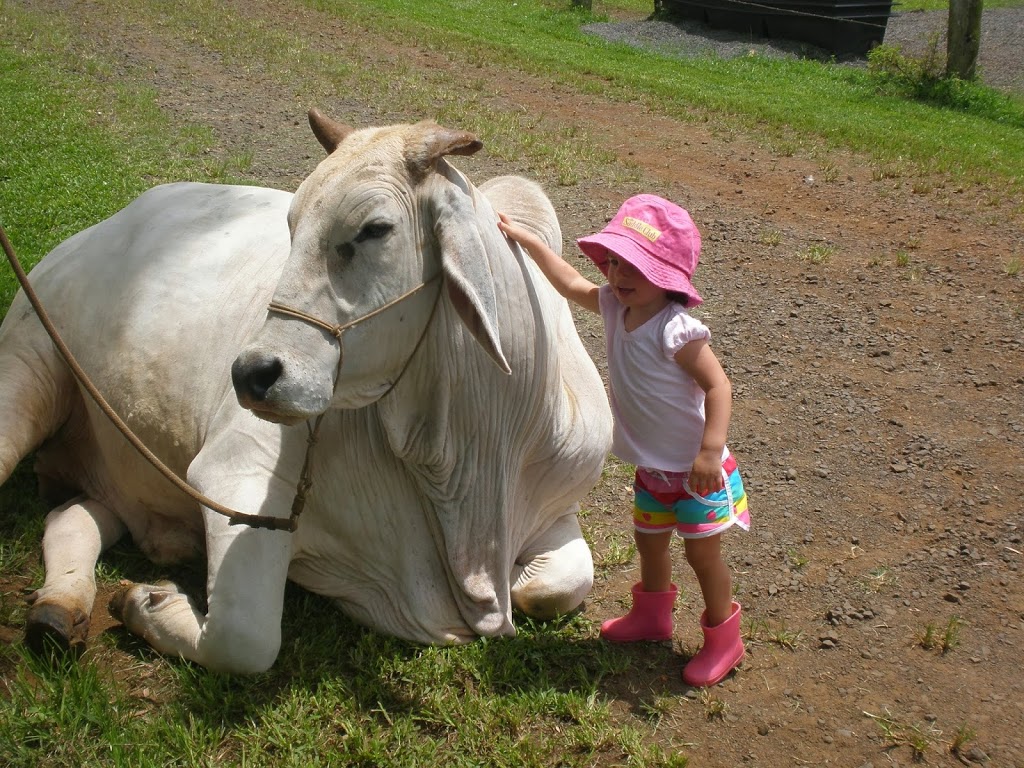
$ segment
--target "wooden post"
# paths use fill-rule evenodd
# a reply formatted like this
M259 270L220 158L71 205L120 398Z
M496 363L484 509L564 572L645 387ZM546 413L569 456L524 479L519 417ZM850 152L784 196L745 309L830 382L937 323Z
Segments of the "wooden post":
M958 77L963 80L974 80L976 73L976 65L980 47L980 41L983 0L950 0L948 20L946 77Z

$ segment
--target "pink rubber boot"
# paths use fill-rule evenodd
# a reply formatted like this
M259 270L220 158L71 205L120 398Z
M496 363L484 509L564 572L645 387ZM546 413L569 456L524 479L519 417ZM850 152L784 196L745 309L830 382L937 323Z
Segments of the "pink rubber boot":
M695 687L712 686L719 682L741 662L745 652L740 633L741 605L733 601L731 615L723 622L713 627L707 626L705 622L706 612L701 617L701 627L704 637L703 647L687 664L682 673L683 680L688 684Z
M622 643L641 641L658 641L671 639L673 631L673 607L679 589L673 584L668 592L645 592L641 583L637 583L632 588L633 605L627 615L606 621L601 625L600 636L609 642Z

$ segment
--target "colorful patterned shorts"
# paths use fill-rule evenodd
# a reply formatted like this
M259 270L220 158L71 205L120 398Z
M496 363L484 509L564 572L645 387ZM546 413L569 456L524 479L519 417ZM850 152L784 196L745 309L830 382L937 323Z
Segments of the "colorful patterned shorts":
M730 454L723 463L723 474L727 480L726 488L703 497L691 493L687 488L688 473L668 472L640 468L636 471L634 487L634 523L637 530L643 532L658 533L675 528L678 535L684 538L703 538L718 534L735 524L749 531L750 521L747 499L735 458Z

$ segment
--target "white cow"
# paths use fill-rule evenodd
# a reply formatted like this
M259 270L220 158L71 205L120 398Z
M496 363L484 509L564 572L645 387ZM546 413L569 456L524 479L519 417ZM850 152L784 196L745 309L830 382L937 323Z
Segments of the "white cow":
M293 194L255 187L184 183L154 187L116 215L58 245L30 274L33 284L66 341L102 393L152 451L207 498L248 514L288 517L307 448L307 420L325 414L311 463L311 489L295 533L235 525L170 484L127 442L75 381L22 294L18 294L0 330L0 483L35 448L41 488L64 499L47 517L44 541L45 584L33 595L26 634L32 644L50 638L75 647L84 642L95 594L94 570L98 555L126 532L152 560L166 563L205 553L208 566L206 612L172 584L130 586L111 606L127 627L158 650L225 671L254 672L268 669L278 655L285 579L336 600L351 617L383 632L422 643L455 643L513 633L512 609L543 619L576 609L592 586L593 564L576 517L579 501L597 481L610 443L611 417L601 379L576 333L567 304L497 228L496 209L534 228L558 249L562 238L553 208L536 183L503 176L477 188L443 158L474 153L482 146L474 136L428 122L355 131L312 110L309 123L329 155Z

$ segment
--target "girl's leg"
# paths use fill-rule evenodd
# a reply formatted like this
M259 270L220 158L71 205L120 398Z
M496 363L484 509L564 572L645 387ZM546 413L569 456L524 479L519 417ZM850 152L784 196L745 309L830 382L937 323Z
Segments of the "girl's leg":
M640 561L641 581L644 591L651 592L664 592L669 591L672 585L672 574L671 541L675 530L671 529L660 533L633 532Z
M694 686L707 686L716 684L741 662L745 652L740 632L741 606L732 600L730 572L721 555L721 535L704 539L686 539L685 544L686 557L697 577L705 602L705 611L701 618L701 629L704 636L704 643L701 649L687 664L682 673L683 681Z
M671 583L671 558L670 547L673 529L666 532L649 534L636 531L635 538L641 566L641 580L632 587L632 607L625 616L605 621L601 628L601 637L610 642L661 641L671 639L673 630L673 609L678 591L676 586Z
M721 549L721 534L706 538L685 540L685 552L687 561L693 570L700 586L705 605L706 622L708 626L715 626L727 620L732 613L732 594L731 573L722 556Z

